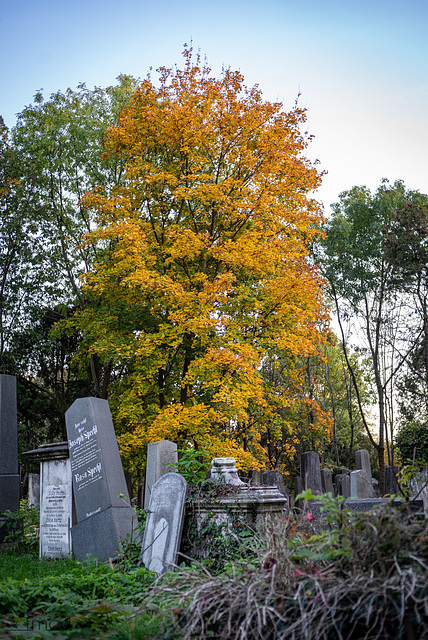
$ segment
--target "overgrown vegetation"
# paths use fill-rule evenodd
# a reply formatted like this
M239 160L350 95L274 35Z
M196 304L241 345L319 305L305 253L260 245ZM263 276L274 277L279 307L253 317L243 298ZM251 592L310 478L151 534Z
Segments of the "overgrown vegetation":
M305 512L301 519L290 518L244 538L235 537L229 544L223 536L223 567L213 564L213 557L191 562L157 580L149 572L132 564L129 558L114 565L98 565L94 560L79 564L70 559L58 561L39 561L35 555L23 554L18 557L4 552L0 556L0 637L57 640L68 638L116 638L123 640L249 639L341 640L428 640L428 532L426 522L408 514L406 503L387 503L366 513L356 513L346 508L342 498L322 497L320 510L311 502L313 495L308 490ZM320 512L324 521L324 530L320 528Z

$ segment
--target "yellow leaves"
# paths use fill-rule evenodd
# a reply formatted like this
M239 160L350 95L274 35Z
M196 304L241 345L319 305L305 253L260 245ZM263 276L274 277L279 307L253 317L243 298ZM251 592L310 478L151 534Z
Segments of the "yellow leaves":
M184 69L162 69L159 86L145 79L107 137L108 150L125 158L125 184L108 198L98 189L84 197L84 205L96 209L100 227L86 237L97 249L99 258L92 272L86 276L85 292L95 306L76 320L85 335L85 349L109 361L122 373L112 389L111 402L121 429L120 444L123 456L144 456L144 447L154 438L196 443L214 456L232 454L243 468L267 461L261 442L270 428L272 438L291 438L293 409L302 405L302 381L293 370L294 356L316 353L322 341L320 329L326 319L322 301L322 283L316 268L310 265L309 247L321 220L320 207L306 195L320 183L317 171L301 154L307 142L299 129L306 117L304 110L284 111L279 103L264 102L258 87L246 88L241 73L225 70L219 79L211 77L209 69L193 63L191 53L187 50ZM267 359L286 355L291 388L278 397L262 371ZM320 413L320 429L327 430L327 418Z

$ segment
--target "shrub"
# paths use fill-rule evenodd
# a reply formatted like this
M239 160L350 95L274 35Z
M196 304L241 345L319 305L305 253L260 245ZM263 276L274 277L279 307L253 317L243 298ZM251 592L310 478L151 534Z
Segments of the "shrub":
M415 460L424 464L428 463L428 425L424 423L414 422L410 422L403 425L399 431L396 440L396 446L399 452L402 464L412 464L415 454Z
M261 640L266 638L304 640L330 640L338 638L345 640L403 640L407 638L428 639L428 535L426 523L412 519L405 509L388 503L368 512L357 514L347 510L343 502L325 498L323 507L327 516L327 529L320 534L294 541L293 523L289 520L285 527L273 527L266 533L256 559L249 565L237 562L227 574L216 577L205 571L180 572L171 585L162 585L163 592L170 590L179 600L173 633L182 633L182 639L202 638ZM305 528L314 524L306 516Z

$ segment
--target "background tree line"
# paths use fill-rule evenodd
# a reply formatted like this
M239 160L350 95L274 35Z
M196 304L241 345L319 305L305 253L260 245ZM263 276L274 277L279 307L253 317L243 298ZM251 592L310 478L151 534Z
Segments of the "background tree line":
M400 424L425 425L428 346L426 271L427 196L407 190L402 183L383 183L375 194L357 186L341 195L327 221L309 194L321 178L302 154L309 141L300 132L306 114L297 107L285 113L280 105L263 102L259 90L246 88L240 74L229 72L216 80L188 52L183 71L161 70L159 86L121 75L115 87L61 91L46 100L37 92L33 104L21 111L11 132L1 125L0 150L0 370L18 376L21 451L64 436L64 412L77 396L92 395L110 399L125 465L140 474L148 438L170 437L215 454L226 449L248 468L257 464L296 473L300 452L316 448L331 467L351 466L355 449L366 447L374 450L382 473L386 453L393 462L393 430ZM328 325L327 302L339 318L339 336L336 340ZM379 437L375 436L366 407L377 404Z

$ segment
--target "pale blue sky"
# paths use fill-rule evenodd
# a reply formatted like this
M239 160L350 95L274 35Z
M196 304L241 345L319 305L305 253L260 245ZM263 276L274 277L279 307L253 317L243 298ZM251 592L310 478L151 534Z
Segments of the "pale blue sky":
M0 0L0 111L9 127L13 126L16 114L31 102L36 90L43 89L46 98L53 92L85 82L88 87L113 85L120 72L143 78L150 67L180 63L184 43L191 41L205 56L216 74L223 64L242 71L248 85L258 83L266 99L283 101L285 108L291 108L300 89L300 105L308 108L308 130L316 136L307 155L321 160L321 167L329 172L318 195L328 210L340 191L361 183L374 190L382 178L403 179L408 187L428 193L427 155L428 151L428 2L424 0L362 0L358 2L266 0L259 2L236 0L185 1L163 0L152 2L145 0Z

